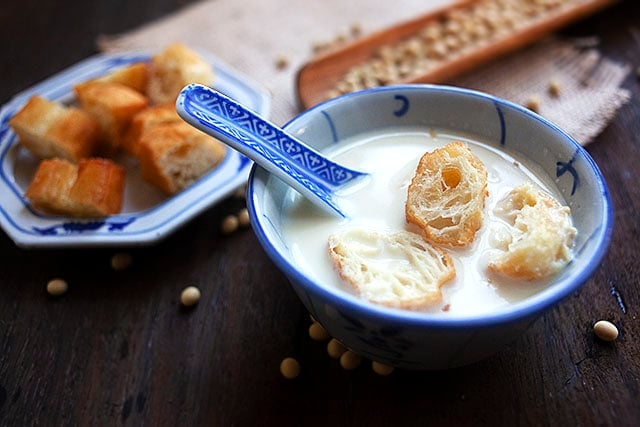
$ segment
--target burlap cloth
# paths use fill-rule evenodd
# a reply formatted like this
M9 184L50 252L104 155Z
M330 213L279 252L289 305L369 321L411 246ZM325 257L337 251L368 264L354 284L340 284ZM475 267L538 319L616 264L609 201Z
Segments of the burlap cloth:
M453 0L403 0L395 3L384 0L316 0L312 1L278 0L209 0L186 7L174 14L124 34L102 36L96 41L100 50L112 52L145 49L159 49L174 41L179 41L193 47L205 49L238 70L266 87L272 94L271 120L278 124L284 124L299 112L295 90L296 71L313 56L313 46L351 36L354 28L366 34L447 4ZM450 82L455 85L481 90L521 104L534 97L539 100L539 113L565 130L580 142L586 144L599 134L616 112L630 98L630 93L619 86L630 71L629 65L616 63L600 55L594 42L587 48L572 40L548 39ZM551 81L559 82L561 91L558 97L551 95L548 89Z

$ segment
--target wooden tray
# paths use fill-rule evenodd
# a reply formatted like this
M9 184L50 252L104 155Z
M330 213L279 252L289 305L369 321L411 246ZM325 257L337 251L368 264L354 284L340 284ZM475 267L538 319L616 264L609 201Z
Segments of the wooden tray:
M362 38L317 56L301 67L297 75L297 92L300 105L304 110L330 97L330 92L351 68L373 58L382 46L392 46L414 35L429 23L441 19L453 10L472 7L481 0L464 0ZM412 78L399 80L392 83L441 83L445 81L533 42L560 28L594 13L617 2L619 0L581 0L572 5L563 6L527 24L512 30L504 35L495 37L447 60L440 61L438 65Z

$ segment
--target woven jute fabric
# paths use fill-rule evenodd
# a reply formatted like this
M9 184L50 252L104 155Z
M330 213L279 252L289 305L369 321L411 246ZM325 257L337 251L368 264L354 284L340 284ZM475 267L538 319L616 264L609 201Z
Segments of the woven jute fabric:
M540 42L533 46L504 58L454 81L456 85L490 93L524 106L537 105L537 112L554 123L584 145L590 142L599 134L622 105L630 99L630 92L620 86L630 71L630 66L617 63L602 56L597 49L597 40L593 40L585 46L584 40L562 40L550 38Z
M295 91L296 74L300 67L313 56L314 45L352 37L354 30L367 34L449 4L453 0L405 0L398 2L375 0L342 1L338 0L293 1L287 0L212 0L194 4L164 18L123 34L101 36L97 41L98 48L107 52L159 49L175 41L206 50L267 88L272 96L271 120L278 124L284 124L300 112ZM586 48L572 40L561 40L550 38L447 83L484 91L524 105L531 99L539 99L539 113L565 130L581 143L586 144L598 135L617 111L630 97L629 92L619 86L629 72L629 66L617 63L599 54L597 45ZM557 83L560 90L555 96L550 94L549 86L552 81Z

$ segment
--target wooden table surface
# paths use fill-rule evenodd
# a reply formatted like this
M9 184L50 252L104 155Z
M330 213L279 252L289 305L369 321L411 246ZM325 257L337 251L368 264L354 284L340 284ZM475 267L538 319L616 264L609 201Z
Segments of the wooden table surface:
M309 316L282 275L265 255L250 228L227 236L220 232L221 220L244 206L244 200L232 197L208 210L155 247L127 249L135 261L130 269L116 273L110 266L111 256L120 249L19 250L4 232L0 232L0 425L327 425L640 425L640 321L638 315L640 292L640 120L639 81L634 71L623 84L634 96L588 149L607 179L615 207L615 227L610 251L592 279L580 290L538 320L532 328L502 352L473 365L448 371L428 372L396 371L385 378L374 373L367 362L354 371L345 371L325 351L326 344L308 338ZM94 53L96 35L127 30L182 6L189 1L64 1L8 0L0 8L0 38L3 47L0 71L0 102L44 78ZM636 67L640 65L640 2L629 0L566 30L569 35L598 35L603 54ZM613 343L600 342L592 333L593 323L606 318L620 327L620 337ZM198 285L203 297L195 310L180 309L179 294L186 285ZM295 356L302 364L302 375L292 382L282 378L278 363L286 356ZM49 297L44 286L50 278L63 277L70 283L70 292L59 298Z

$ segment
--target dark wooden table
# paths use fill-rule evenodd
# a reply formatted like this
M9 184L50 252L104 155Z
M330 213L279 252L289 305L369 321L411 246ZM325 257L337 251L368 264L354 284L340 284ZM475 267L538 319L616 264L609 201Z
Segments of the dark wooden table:
M264 254L250 228L227 236L220 233L221 218L242 208L245 201L233 197L208 210L157 246L129 250L135 261L129 271L112 271L109 259L118 249L66 250L21 250L0 231L0 425L301 425L640 425L640 289L640 103L638 78L633 72L624 84L634 95L588 150L607 178L617 214L611 249L593 278L579 291L536 322L531 329L502 352L471 366L440 372L396 371L388 377L378 376L366 363L354 371L346 371L326 355L325 345L308 338L309 317L285 279ZM93 53L97 34L122 32L178 8L189 1L169 0L146 2L142 0L64 1L8 0L0 8L0 101ZM640 65L640 2L629 0L566 30L570 34L599 36L603 54L636 67ZM602 318L617 323L621 333L616 343L604 343L593 337L592 324ZM202 289L202 300L194 310L180 309L179 292L191 283ZM304 368L299 378L289 382L280 375L279 364L285 356L296 356ZM59 298L49 297L44 286L53 277L64 277L70 284L69 293Z

